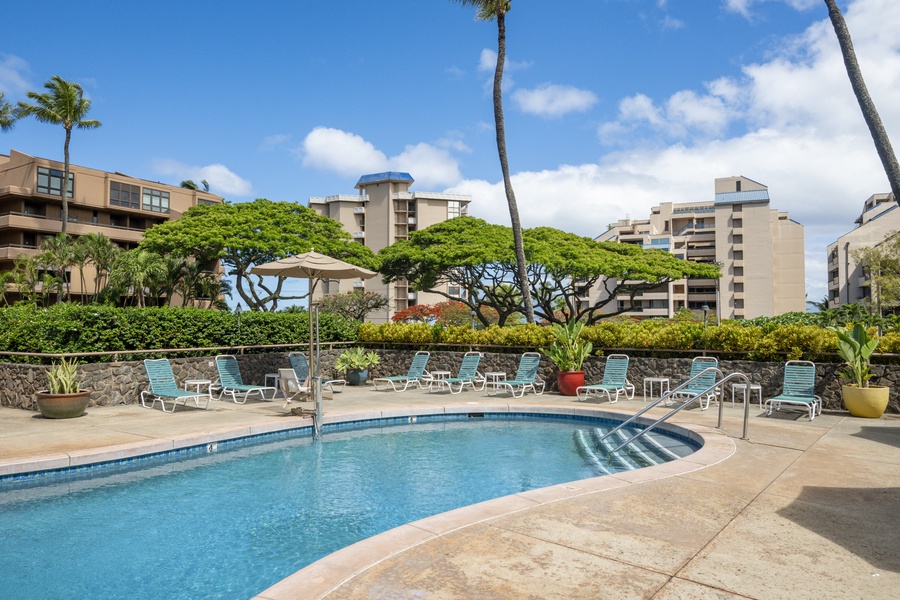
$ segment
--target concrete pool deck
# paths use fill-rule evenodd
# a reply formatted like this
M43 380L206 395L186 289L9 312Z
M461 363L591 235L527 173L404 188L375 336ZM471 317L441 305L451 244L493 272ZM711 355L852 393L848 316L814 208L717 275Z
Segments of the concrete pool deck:
M405 525L335 553L261 593L259 599L318 598L655 598L659 599L756 598L896 598L900 588L900 417L892 414L877 420L851 418L845 413L827 413L810 422L797 411L759 417L758 408L751 408L749 440L741 440L743 412L726 401L724 430L716 430L716 410L683 410L671 422L702 435L707 443L698 456L638 471L517 494ZM173 415L131 406L92 408L82 418L56 421L20 409L0 408L0 475L89 463L293 427L305 422L281 409L282 402L237 404L213 401L208 411L179 407ZM380 392L351 388L325 402L326 421L443 412L477 412L516 410L575 412L599 410L630 415L646 405L641 401L579 402L552 393L518 399L467 392L462 395Z

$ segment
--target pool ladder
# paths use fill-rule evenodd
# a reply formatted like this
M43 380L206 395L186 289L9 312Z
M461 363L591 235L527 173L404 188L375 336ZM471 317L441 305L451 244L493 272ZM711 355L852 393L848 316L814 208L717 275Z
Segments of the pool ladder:
M743 431L741 439L748 440L749 412L750 401L746 396L751 382L747 375L739 372L732 373L726 376L716 367L709 367L668 392L602 436L600 440L604 440L627 425L634 422L645 413L665 401L670 400L673 395L711 372L721 377L710 386L697 393L690 398L680 403L669 412L614 448L611 452L616 452L639 439L669 418L705 395L713 392L717 387L721 387L723 393L718 402L718 429L723 429L724 383L737 378L747 385L745 392Z

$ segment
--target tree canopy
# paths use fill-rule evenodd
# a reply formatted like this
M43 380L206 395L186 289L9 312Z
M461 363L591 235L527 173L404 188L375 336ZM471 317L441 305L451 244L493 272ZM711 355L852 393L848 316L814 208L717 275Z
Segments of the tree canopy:
M69 147L73 128L82 129L93 129L102 126L98 120L85 119L91 108L91 100L83 97L83 89L79 84L67 81L55 74L44 86L47 92L41 94L34 92L28 92L28 98L34 100L34 104L19 102L14 112L15 119L32 116L40 122L57 125L62 125L65 131L64 154L64 170L60 194L62 207L61 224L61 232L66 234L68 223L68 197L70 170L70 160Z
M668 252L615 242L600 242L551 228L542 227L523 231L529 282L536 315L547 322L560 323L578 319L592 324L603 317L631 310L632 302L605 312L601 312L621 294L628 294L632 301L637 293L675 280L687 278L719 278L717 266L678 259ZM462 288L465 293L461 301L466 303L483 324L488 324L484 309L489 307L497 311L501 327L512 314L523 312L522 297L514 285L516 264L511 228L491 224L473 217L458 217L410 234L410 239L397 242L379 252L380 270L386 283L406 277L414 289L453 297L437 288L445 284ZM597 297L591 298L587 306L578 302L584 289L593 287L599 283L604 291Z
M306 295L282 295L286 278L277 276L274 283L250 272L254 266L312 250L367 268L375 266L375 256L369 248L352 240L339 223L299 204L258 199L253 202L230 204L198 205L185 212L182 218L157 225L147 231L141 246L160 253L195 257L200 261L220 259L229 276L235 276L235 288L241 299L251 310L276 310L280 300L303 299Z

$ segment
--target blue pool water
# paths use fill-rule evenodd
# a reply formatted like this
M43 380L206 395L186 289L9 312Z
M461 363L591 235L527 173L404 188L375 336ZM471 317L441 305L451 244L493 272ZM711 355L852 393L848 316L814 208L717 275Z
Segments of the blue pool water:
M0 480L0 535L5 557L0 563L0 595L4 598L249 598L310 563L352 543L410 521L496 497L685 456L697 448L691 442L653 432L649 443L623 457L625 461L605 459L598 436L615 423L585 418L499 417L471 418L459 417L418 418L416 424L386 424L328 429L314 442L307 431L268 436L282 439L264 442L241 440L149 460L94 469L89 477L79 472L25 482Z

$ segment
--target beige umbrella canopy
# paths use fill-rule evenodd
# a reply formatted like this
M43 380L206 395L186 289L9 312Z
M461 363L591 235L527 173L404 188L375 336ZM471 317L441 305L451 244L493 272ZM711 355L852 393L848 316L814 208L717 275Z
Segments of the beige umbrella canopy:
M309 338L310 348L309 361L311 368L314 363L313 345L312 295L319 280L327 279L353 279L358 278L367 279L377 276L376 272L312 251L288 257L253 267L250 272L257 275L305 278L309 279ZM317 380L316 387L316 400L317 422L321 423L321 391L320 384ZM320 374L317 367L316 376L320 379Z
M292 256L253 267L250 273L266 276L277 276L306 278L310 279L310 291L312 292L317 281L323 279L342 279L359 278L366 279L374 277L377 273L313 251L306 253Z

